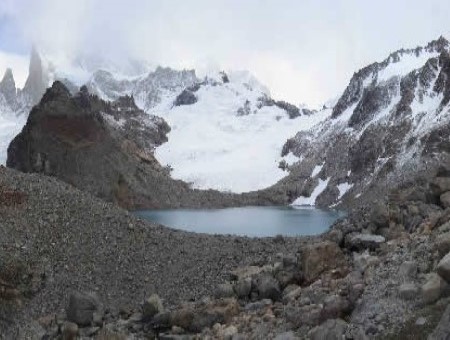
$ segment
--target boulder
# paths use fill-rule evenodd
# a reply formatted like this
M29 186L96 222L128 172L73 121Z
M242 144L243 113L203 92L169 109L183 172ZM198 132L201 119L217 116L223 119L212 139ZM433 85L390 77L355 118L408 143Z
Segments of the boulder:
M289 285L283 292L283 301L286 303L290 301L295 300L300 296L302 292L302 288L300 286L294 285Z
M340 340L344 338L348 325L346 322L340 319L330 319L312 329L308 334L308 338L312 340Z
M320 275L326 271L348 266L347 265L347 261L342 251L336 243L329 241L322 242L308 245L302 250L301 263L306 282L312 282L317 279Z
M427 281L422 285L421 290L422 300L428 304L433 303L439 299L444 291L448 286L447 282L434 272L427 276Z
M432 191L434 195L439 196L446 192L450 191L450 177L436 177L430 184L430 188Z
M353 233L346 236L345 241L345 247L351 250L358 251L367 250L365 249L373 250L378 249L381 244L385 242L385 238L383 236L370 234L357 233Z
M437 267L437 273L444 279L449 283L450 281L450 253L448 253L448 254L444 256L438 264Z
M251 278L243 278L245 279L238 280L233 287L233 289L235 293L239 299L243 299L248 298L251 291L252 286L252 282Z
M69 299L69 303L66 309L67 319L72 322L80 326L89 326L93 322L93 318L94 312L100 310L100 305L98 297L93 293L82 293L76 292L71 294Z
M418 294L419 290L417 286L413 283L403 283L399 288L399 295L402 299L407 300L412 300L416 298Z
M274 277L269 274L261 274L256 280L256 288L258 292L260 299L270 299L277 302L281 297L281 291L280 286L278 282Z
M184 89L182 93L177 96L174 102L174 106L191 105L197 102L197 98L194 93L187 89Z
M446 254L450 252L450 232L444 232L446 233L438 234L435 241L435 247L437 250L439 254L439 256L443 257Z
M147 299L146 299L143 305L142 310L142 314L144 320L149 320L153 318L156 314L161 313L164 311L163 305L161 300L157 294L153 294Z
M450 206L450 191L448 191L440 195L440 199L441 205L445 208L449 208Z

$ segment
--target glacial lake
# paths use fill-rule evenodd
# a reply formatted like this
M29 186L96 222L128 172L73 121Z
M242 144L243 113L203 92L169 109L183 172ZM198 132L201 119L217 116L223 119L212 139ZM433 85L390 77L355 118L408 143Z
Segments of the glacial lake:
M144 219L173 228L192 232L212 234L228 234L253 237L267 237L279 235L289 236L316 235L324 232L339 218L345 216L345 212L333 210L326 210L309 207L238 207L236 208L212 209L189 209L155 210L138 211L134 213Z

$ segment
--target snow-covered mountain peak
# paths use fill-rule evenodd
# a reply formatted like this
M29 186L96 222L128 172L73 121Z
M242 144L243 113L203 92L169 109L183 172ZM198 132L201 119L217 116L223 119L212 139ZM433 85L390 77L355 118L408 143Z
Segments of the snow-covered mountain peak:
M366 90L391 81L391 84L396 83L399 88L401 79L414 71L422 68L430 59L439 57L442 52L447 53L449 50L449 43L445 38L442 37L429 43L423 47L418 47L411 49L401 49L390 54L386 59L381 62L376 62L365 67L360 70L353 75L348 86L334 107L332 117L336 118L360 100Z
M382 191L388 186L397 185L407 178L406 173L415 176L420 172L432 170L442 157L446 157L448 128L450 121L450 64L449 43L443 37L422 47L407 50L403 49L393 53L381 63L374 63L362 69L354 74L343 94L333 108L331 117L307 132L300 132L285 145L285 152L291 152L303 160L291 168L290 178L306 177L302 184L297 183L299 202L310 202L320 205L336 204L342 200L354 200L374 194L375 190ZM312 169L321 164L321 172L313 176ZM321 185L320 192L313 191ZM314 193L314 199L306 200ZM346 188L345 193L341 192L342 187Z

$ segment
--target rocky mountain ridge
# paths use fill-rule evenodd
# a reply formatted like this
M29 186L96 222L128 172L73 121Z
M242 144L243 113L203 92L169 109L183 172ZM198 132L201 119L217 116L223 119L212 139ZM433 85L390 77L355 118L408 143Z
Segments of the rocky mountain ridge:
M408 50L400 50L392 54L383 62L370 65L355 73L346 89L333 109L329 109L329 117L309 131L300 132L294 137L288 140L283 149L283 155L291 152L302 160L289 168L291 175L277 183L279 187L287 187L294 192L298 199L294 203L316 204L320 206L352 206L361 201L368 202L372 199L386 194L387 189L413 177L426 175L436 169L439 164L448 159L448 149L445 137L450 116L448 103L449 77L449 42L442 37L426 46Z

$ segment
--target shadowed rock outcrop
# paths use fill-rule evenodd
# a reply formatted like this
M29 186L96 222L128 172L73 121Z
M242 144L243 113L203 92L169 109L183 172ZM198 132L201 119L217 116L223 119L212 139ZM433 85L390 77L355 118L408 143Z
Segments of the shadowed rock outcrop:
M40 103L32 109L27 123L20 134L13 140L8 149L7 166L25 172L36 172L54 176L81 189L130 209L147 208L215 206L226 206L248 204L274 204L273 200L268 193L264 198L257 193L242 195L228 194L210 190L206 191L192 190L187 183L172 179L168 169L160 165L153 155L153 148L168 140L166 134L170 129L166 122L161 118L149 115L137 108L132 97L122 97L110 103L89 94L85 86L73 96L63 84L57 81L44 95Z

